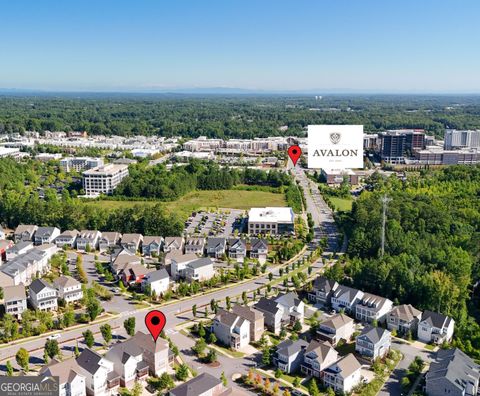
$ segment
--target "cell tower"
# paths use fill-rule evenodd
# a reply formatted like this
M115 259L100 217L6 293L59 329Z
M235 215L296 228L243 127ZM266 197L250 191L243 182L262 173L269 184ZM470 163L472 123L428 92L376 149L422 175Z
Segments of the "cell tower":
M385 256L384 255L385 243L385 236L386 220L386 216L387 204L393 199L389 198L386 194L381 198L382 206L382 225L381 246L381 257Z

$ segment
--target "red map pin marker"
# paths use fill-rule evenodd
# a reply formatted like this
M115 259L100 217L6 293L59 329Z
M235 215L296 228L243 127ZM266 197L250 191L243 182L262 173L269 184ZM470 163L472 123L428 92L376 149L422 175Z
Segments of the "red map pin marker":
M288 148L288 154L294 165L295 166L302 153L302 152L301 148L297 145L293 145Z
M164 314L160 311L156 310L152 310L146 314L145 319L145 323L148 330L152 336L155 342L156 342L166 323L166 318Z

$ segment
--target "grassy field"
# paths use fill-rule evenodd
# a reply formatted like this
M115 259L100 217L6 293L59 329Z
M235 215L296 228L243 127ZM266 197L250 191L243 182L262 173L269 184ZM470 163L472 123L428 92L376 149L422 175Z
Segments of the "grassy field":
M247 209L258 206L286 206L285 196L283 194L261 191L229 190L218 190L214 191L196 191L188 194L176 201L172 202L162 202L161 204L169 210L182 212L188 214L195 210L202 208L222 208ZM139 205L154 205L160 202L152 201L126 201L101 200L97 201L86 202L87 205L98 206L108 210Z
M329 197L330 201L334 204L337 210L342 211L351 211L352 207L353 200L351 199L335 197Z

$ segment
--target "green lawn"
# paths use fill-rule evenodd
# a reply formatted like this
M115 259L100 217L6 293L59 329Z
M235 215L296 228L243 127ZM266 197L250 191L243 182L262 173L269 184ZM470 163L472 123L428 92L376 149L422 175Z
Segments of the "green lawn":
M194 191L173 202L141 201L118 201L110 200L86 201L86 205L99 206L107 210L117 209L123 207L129 207L137 205L154 205L160 203L168 209L173 211L177 211L190 214L193 211L201 209L212 208L250 209L251 207L276 206L286 206L286 202L284 194L262 191L230 190L216 190L214 191Z
M330 200L335 207L338 211L351 211L352 207L353 200L348 198L330 197L329 198Z

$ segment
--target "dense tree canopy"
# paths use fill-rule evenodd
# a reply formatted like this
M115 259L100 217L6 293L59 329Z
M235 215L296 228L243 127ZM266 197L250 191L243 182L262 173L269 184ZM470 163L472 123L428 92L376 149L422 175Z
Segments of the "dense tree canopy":
M30 95L18 96L0 96L0 133L7 132L70 130L85 130L91 134L122 135L150 135L195 137L202 136L231 138L236 137L248 138L281 135L303 135L308 124L363 124L367 131L400 128L423 128L434 134L441 136L445 127L460 128L480 128L480 98L473 96L451 96L353 95L349 96L331 95L318 100L313 96L288 96L244 95L232 96L210 95L170 95L166 94L134 95L77 94L51 95L39 96Z
M365 192L354 204L350 218L345 220L344 225L349 237L349 262L345 270L355 286L361 289L385 296L401 303L410 303L421 309L429 309L453 316L457 322L457 343L469 352L480 358L480 328L468 314L477 316L473 286L480 278L479 264L480 232L480 166L455 166L436 171L426 171L409 177L405 183L393 177L385 182L375 174L371 181L375 187L373 192ZM380 257L382 206L380 198L385 193L392 199L388 204L384 258Z

